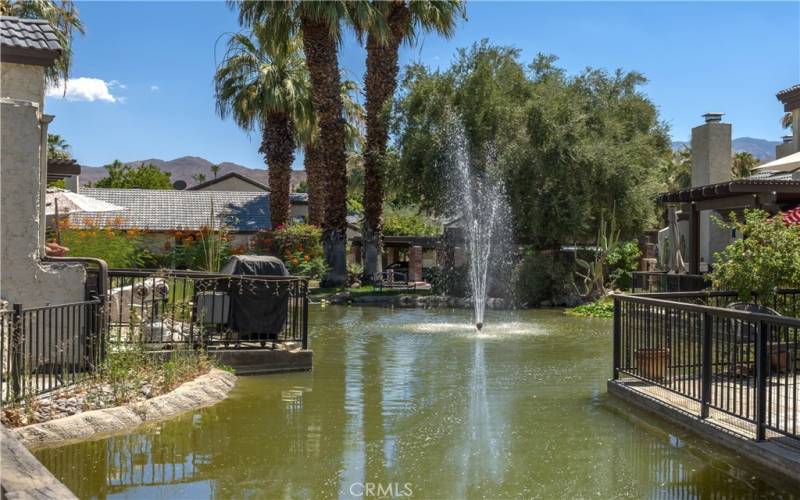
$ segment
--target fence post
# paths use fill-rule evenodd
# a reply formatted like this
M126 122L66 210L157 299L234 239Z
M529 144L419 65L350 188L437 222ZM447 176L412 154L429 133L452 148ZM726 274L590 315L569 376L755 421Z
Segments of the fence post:
M619 380L619 375L621 355L621 310L620 297L614 294L613 299L613 376L613 380Z
M24 362L23 349L22 343L24 336L22 332L22 304L13 304L12 311L11 325L12 333L9 347L11 363L10 369L11 381L11 388L13 396L10 400L15 400L21 396L21 385L20 381L22 366Z
M303 297L302 300L303 313L302 330L302 349L307 351L308 347L308 281L304 280L302 282Z
M757 333L756 354L756 441L764 441L766 432L766 420L767 410L766 406L767 396L767 371L768 367L767 348L767 337L764 322L760 320L758 323Z
M709 406L711 401L712 385L712 329L711 314L706 311L703 314L702 358L702 386L701 409L701 418L704 419L709 416Z

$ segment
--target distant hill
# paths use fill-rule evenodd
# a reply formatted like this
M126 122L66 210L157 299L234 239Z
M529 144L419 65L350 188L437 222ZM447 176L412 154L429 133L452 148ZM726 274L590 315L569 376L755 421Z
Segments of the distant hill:
M781 142L747 137L733 139L732 144L734 152L749 152L757 158L765 162L775 159L775 147ZM689 142L679 141L674 141L671 148L676 151L690 144Z
M148 159L126 162L126 164L136 166L143 164L153 164L162 170L171 173L171 181L184 180L189 187L198 183L192 177L198 174L204 174L207 180L213 179L214 175L209 168L214 164L202 157L186 156L171 160L153 159ZM258 169L250 168L231 162L222 162L217 176L221 176L233 172L241 174L268 185L268 178L267 171L263 168ZM104 167L89 167L83 166L81 173L81 184L93 183L108 176ZM293 188L306 179L305 170L294 170L292 174L292 184Z

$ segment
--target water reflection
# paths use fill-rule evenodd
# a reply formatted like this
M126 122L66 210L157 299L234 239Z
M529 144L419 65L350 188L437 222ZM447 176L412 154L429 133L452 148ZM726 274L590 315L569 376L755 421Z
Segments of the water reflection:
M675 433L671 436L652 433L625 417L627 409L610 411L603 389L609 366L609 323L570 319L553 312L521 312L508 315L508 325L531 325L525 334L520 326L491 326L492 316L486 320L488 337L476 339L473 328L442 334L440 330L426 330L428 324L468 325L471 313L347 308L314 309L315 370L311 373L242 378L230 398L219 405L123 436L36 452L40 459L81 498L130 497L215 497L352 498L354 483L413 484L414 497L573 498L745 498L771 496L792 497L793 489L753 470L742 460Z

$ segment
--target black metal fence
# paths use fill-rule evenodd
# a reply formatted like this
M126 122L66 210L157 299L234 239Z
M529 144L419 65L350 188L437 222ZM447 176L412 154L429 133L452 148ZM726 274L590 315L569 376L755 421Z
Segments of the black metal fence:
M696 411L699 418L708 418L710 410L734 418L744 430L751 429L758 440L764 439L768 432L800 440L800 389L798 385L800 354L800 320L797 316L800 300L800 291L781 291L770 304L786 316L755 313L722 308L736 299L732 293L708 292L682 294L620 295L614 297L614 379L631 378L644 382L644 386L679 395L692 403L682 409Z
M134 344L149 352L170 349L260 348L293 345L308 349L308 287L305 278L243 276L185 271L108 269L89 265L87 269L87 297L93 298L82 302L29 308L16 304L10 309L0 311L1 402L13 402L70 385L91 374L104 359L109 349L122 349Z
M683 292L699 291L708 288L711 284L706 280L704 275L694 274L669 274L665 272L652 272L638 271L633 273L633 285L632 289L633 293Z
M307 325L308 313L308 285L304 278L293 277L247 276L172 270L142 270L110 269L107 297L109 338L113 342L138 342L153 348L171 348L183 346L214 348L240 348L272 346L289 342L298 343L305 350L308 345Z
M2 362L2 402L11 402L73 384L91 373L102 359L103 333L102 301L96 300L52 306L25 308L17 304L10 310L0 311L0 358Z

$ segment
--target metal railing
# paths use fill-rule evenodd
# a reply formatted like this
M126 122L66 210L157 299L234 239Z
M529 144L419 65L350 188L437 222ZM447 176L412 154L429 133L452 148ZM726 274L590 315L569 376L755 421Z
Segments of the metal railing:
M2 363L2 402L13 402L73 384L90 374L101 361L103 354L102 350L103 318L101 300L95 300L60 305L25 308L18 304L13 305L11 310L0 311L0 359Z
M800 368L800 320L797 316L800 291L781 291L771 304L789 317L726 309L719 307L735 300L735 294L720 292L707 292L680 294L620 295L614 296L614 327L613 348L614 380L626 377L643 382L644 386L676 394L694 403L682 409L696 412L699 418L708 418L710 411L735 418L743 429L751 429L757 440L763 440L770 433L800 440Z
M306 278L287 277L227 275L194 271L110 269L107 297L109 338L113 342L140 342L147 348L156 349L181 347L228 348L265 347L288 342L299 343L305 350L308 346L308 286Z
M694 274L671 274L664 272L655 272L637 271L633 273L633 280L632 293L639 293L681 292L701 291L709 287L710 283L706 280L704 275Z

